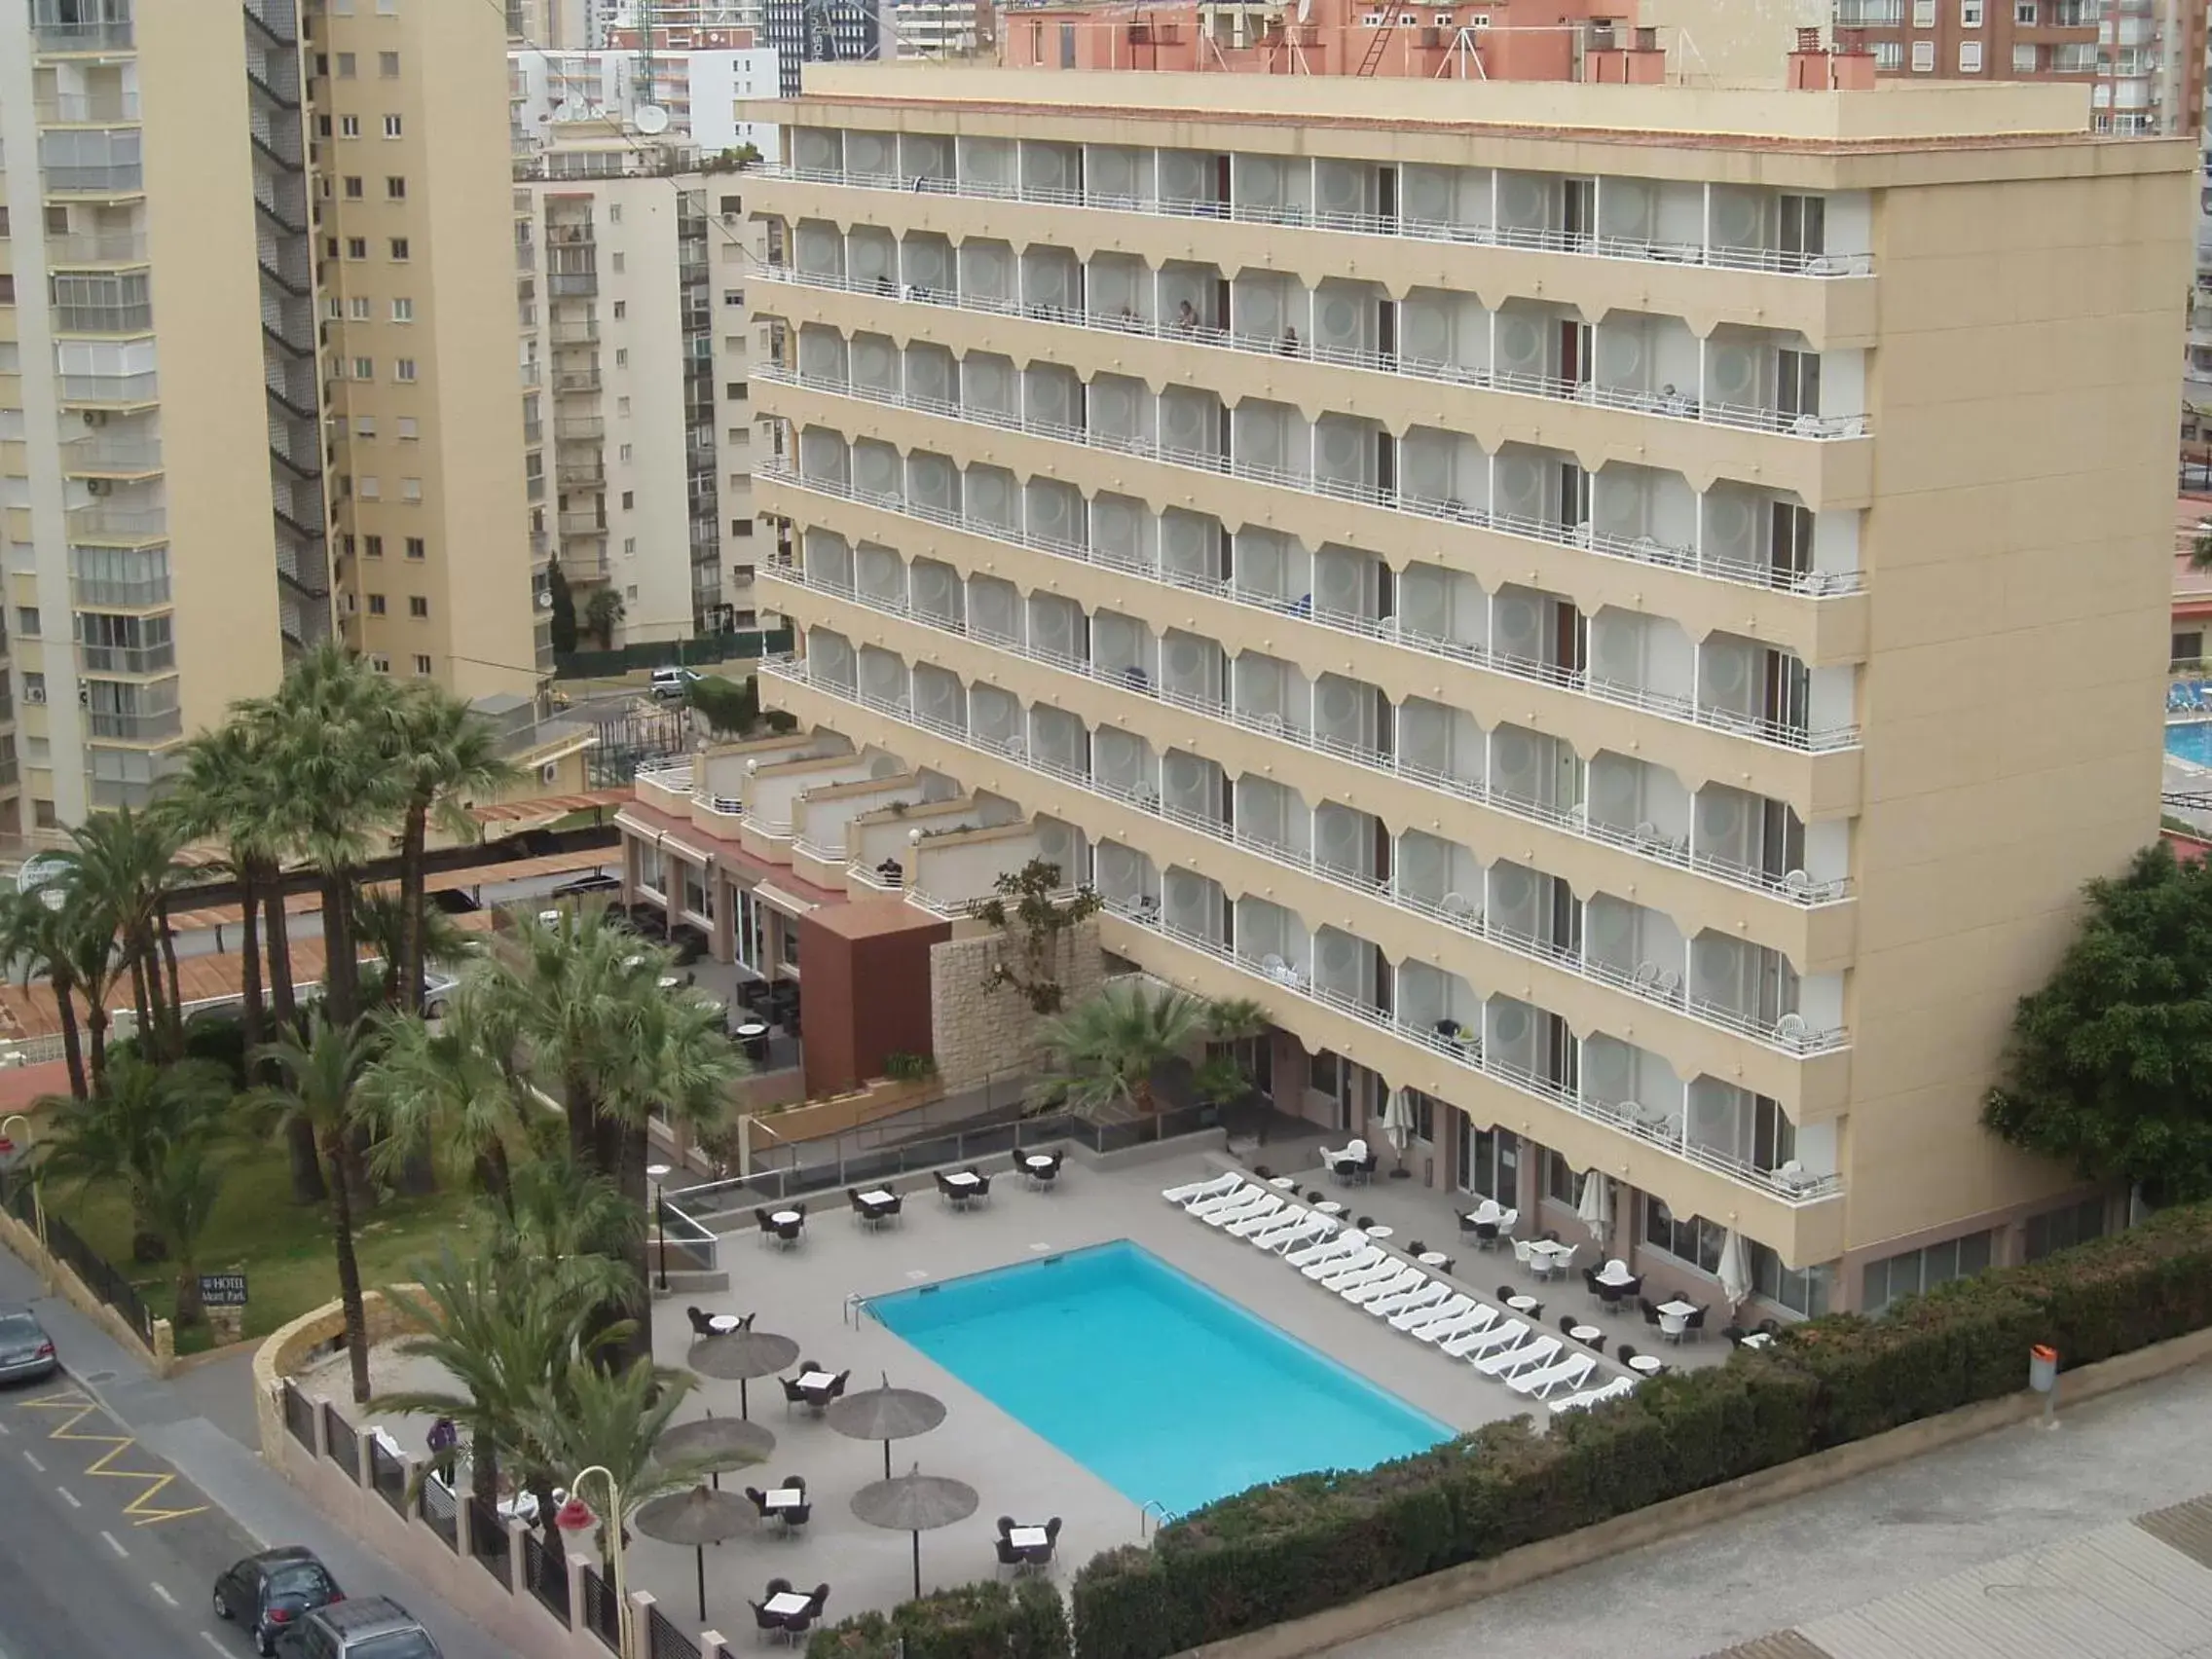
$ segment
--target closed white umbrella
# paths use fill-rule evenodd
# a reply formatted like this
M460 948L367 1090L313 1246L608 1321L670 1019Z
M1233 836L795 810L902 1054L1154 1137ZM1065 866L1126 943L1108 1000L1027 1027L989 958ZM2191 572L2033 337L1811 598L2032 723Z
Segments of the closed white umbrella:
M1607 1178L1603 1172L1593 1169L1585 1176L1577 1211L1578 1217L1589 1229L1601 1252L1607 1246L1612 1216L1612 1197Z
M1732 1311L1750 1296L1751 1287L1746 1248L1742 1236L1732 1229L1726 1233L1718 1264L1718 1280Z
M1392 1091L1382 1120L1382 1128L1384 1135L1402 1158L1408 1147L1414 1125L1413 1117L1406 1089L1401 1088Z

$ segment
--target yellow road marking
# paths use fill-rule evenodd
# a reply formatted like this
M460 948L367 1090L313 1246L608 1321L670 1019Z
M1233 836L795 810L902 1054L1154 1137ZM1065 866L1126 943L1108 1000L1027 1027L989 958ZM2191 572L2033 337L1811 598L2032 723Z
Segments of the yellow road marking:
M143 1488L124 1507L123 1513L133 1517L133 1526L144 1527L207 1511L204 1504L182 1508L158 1507L153 1500L180 1478L172 1471L147 1472L108 1466L137 1444L133 1436L115 1433L77 1432L77 1425L89 1417L102 1412L98 1404L80 1390L72 1389L23 1402L23 1409L71 1414L54 1427L46 1437L51 1441L106 1447L85 1470L86 1475L144 1483Z

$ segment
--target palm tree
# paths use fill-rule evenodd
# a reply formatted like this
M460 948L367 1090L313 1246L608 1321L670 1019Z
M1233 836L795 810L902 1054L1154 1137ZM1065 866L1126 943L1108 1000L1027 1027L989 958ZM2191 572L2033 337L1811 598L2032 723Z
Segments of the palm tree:
M1072 1110L1092 1120L1128 1113L1147 1118L1158 1114L1153 1076L1160 1065L1185 1054L1208 1033L1207 1003L1181 990L1129 978L1108 983L1078 1007L1044 1023L1039 1037L1052 1063L1047 1088Z
M463 796L496 793L518 781L521 773L501 756L492 726L466 704L432 684L423 684L395 699L390 717L405 787L400 845L400 902L405 921L401 952L392 958L403 1006L421 1007L425 964L425 858L428 825L434 813L447 832L474 838L481 829L464 809Z
M451 1389L399 1390L371 1400L372 1410L450 1418L469 1441L472 1492L488 1504L497 1500L499 1461L508 1460L526 1484L551 1484L549 1459L529 1432L543 1391L566 1399L570 1373L605 1339L585 1330L592 1304L559 1281L515 1272L511 1264L486 1252L463 1262L449 1249L436 1261L415 1265L416 1288L387 1287L386 1296L409 1316L416 1330L397 1344L401 1354L432 1361L456 1385Z
M409 1161L440 1150L466 1160L483 1191L502 1212L512 1209L509 1139L528 1132L524 1110L511 1080L460 1017L449 1017L435 1034L420 1016L397 1011L381 1019L382 1053L361 1079L361 1095L384 1130L371 1161L377 1173L398 1180Z
M121 950L123 965L130 975L141 1044L156 1057L177 1058L182 1052L181 1014L176 1005L173 949L166 923L167 895L180 879L175 857L182 840L168 817L123 807L92 816L70 830L71 846L57 855L69 904L79 905L86 917L104 920Z
M135 1053L125 1053L107 1071L102 1085L88 1100L48 1100L55 1115L44 1139L43 1167L47 1177L85 1185L113 1183L127 1192L132 1219L131 1256L137 1263L168 1258L185 1263L205 1224L219 1181L206 1152L231 1131L233 1095L229 1073L217 1062L192 1059L160 1066ZM189 1322L199 1314L197 1274L188 1289L179 1272L178 1321Z
M331 1181L331 1222L355 1402L364 1404L369 1399L368 1346L359 1269L355 1248L353 1211L356 1194L364 1187L354 1133L368 1123L367 1105L359 1096L358 1082L375 1055L374 1035L362 1025L335 1023L323 1010L312 1017L306 1039L288 1027L253 1056L272 1065L277 1080L255 1091L255 1100L276 1115L281 1127L297 1120L311 1124L325 1161L337 1177Z
M408 916L399 893L388 885L357 889L353 901L354 929L360 950L384 964L376 974L374 1001L395 1010L422 1009L422 996L409 1003L402 993L402 978L393 969L407 948ZM461 930L446 912L433 906L429 909L417 936L425 962L458 962L479 953L475 939ZM363 985L365 997L371 987Z
M69 954L66 927L58 909L35 891L0 893L0 963L27 989L34 978L45 977L55 999L72 1097L81 1101L89 1097L83 1044L75 1001L76 979Z
M1222 1046L1221 1052L1211 1053L1198 1069L1201 1081L1200 1095L1224 1107L1251 1098L1255 1109L1255 1140L1260 1146L1266 1143L1272 1110L1267 1098L1255 1094L1251 1075L1234 1050L1264 1036L1272 1025L1266 1012L1258 1003L1248 999L1227 999L1209 1002L1204 1014L1210 1044Z
M648 1357L638 1357L617 1371L576 1366L555 1384L542 1388L526 1419L528 1433L544 1451L556 1474L566 1483L585 1468L598 1465L608 1471L621 1493L622 1515L603 1517L625 1528L638 1509L655 1497L700 1485L705 1470L691 1461L663 1462L654 1457L654 1448L696 1379L687 1372L655 1366ZM606 1554L607 1530L602 1526L602 1553ZM549 1512L540 1493L540 1514Z
M62 887L53 941L56 954L49 963L64 963L61 973L83 997L86 1007L86 1030L89 1041L89 1088L95 1092L102 1087L107 1067L107 1034L113 1021L108 1004L125 970L125 959L115 946L117 931L113 914L79 892Z
M642 1245L645 1233L645 1211L623 1196L610 1179L582 1170L566 1156L558 1153L523 1161L514 1167L508 1204L495 1219L492 1248L529 1275L557 1278L595 1308L638 1314L645 1308L645 1286L629 1266L630 1252Z

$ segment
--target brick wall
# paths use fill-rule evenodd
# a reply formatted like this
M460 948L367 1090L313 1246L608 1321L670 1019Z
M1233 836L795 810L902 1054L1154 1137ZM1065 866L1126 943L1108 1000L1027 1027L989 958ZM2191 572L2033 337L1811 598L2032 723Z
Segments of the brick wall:
M942 1087L951 1093L1012 1069L1035 1066L1036 1032L1041 1020L1022 992L1012 985L989 985L988 977L1010 948L1018 957L1021 946L1000 934L939 942L930 951L932 1048ZM1097 991L1104 982L1104 965L1094 917L1061 935L1053 973L1063 989L1063 1007L1073 1007Z

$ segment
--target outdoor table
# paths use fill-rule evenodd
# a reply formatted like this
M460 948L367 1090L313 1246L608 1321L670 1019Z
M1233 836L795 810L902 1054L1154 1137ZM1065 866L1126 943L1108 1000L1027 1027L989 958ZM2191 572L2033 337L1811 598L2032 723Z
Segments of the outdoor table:
M1657 1310L1663 1314L1677 1315L1686 1318L1696 1312L1696 1307L1677 1298L1660 1305Z
M1429 1251L1423 1253L1417 1258L1421 1265L1442 1269L1450 1267L1450 1258L1442 1251Z
M942 1178L947 1185L956 1189L966 1189L979 1187L981 1179L974 1172L962 1171L944 1175Z
M664 990L678 988L682 983L680 977L673 975L665 975L658 977L658 987Z
M1639 1353L1628 1360L1629 1367L1643 1376L1653 1376L1665 1369L1663 1361L1653 1355Z
M821 1371L811 1371L801 1375L796 1381L796 1387L807 1390L819 1390L829 1387L835 1380L833 1374Z
M1507 1299L1506 1307L1517 1313L1529 1313L1541 1306L1535 1297L1525 1295L1517 1295Z
M861 1203L872 1205L881 1205L893 1202L896 1196L887 1190L879 1189L859 1194Z
M1026 1156L1023 1161L1026 1167L1033 1170L1045 1169L1054 1166L1055 1161L1050 1154L1032 1154Z
M1332 1217L1341 1216L1346 1207L1344 1203L1333 1200L1329 1200L1318 1203L1313 1206L1318 1213Z
M709 1324L716 1334L726 1334L740 1329L742 1325L742 1316L731 1314L710 1315Z
M1011 1529L1008 1534L1010 1544L1016 1549L1044 1548L1050 1541L1046 1528L1041 1527L1025 1526Z
M1364 1230L1370 1238L1385 1240L1392 1236L1395 1230L1385 1225L1379 1225Z
M770 1214L770 1223L779 1227L804 1221L801 1213L793 1210L782 1210Z
M787 1618L805 1612L811 1604L809 1596L788 1591L775 1594L762 1604L763 1610L772 1616ZM787 1494L771 1493L771 1498ZM797 1494L789 1494L795 1498Z
M556 908L540 910L537 914L537 918L542 925L557 925L561 920L562 912Z
M741 1024L735 1028L734 1037L740 1041L746 1041L762 1038L768 1035L769 1028L764 1022L750 1021Z
M781 1488L766 1492L762 1496L762 1506L770 1510L780 1510L802 1506L807 1501L804 1490L796 1488Z
M1616 1287L1625 1287L1637 1282L1635 1275L1613 1275L1601 1272L1595 1275L1595 1283Z
M1567 1334L1571 1340L1587 1344L1601 1337L1603 1333L1599 1327L1587 1324L1577 1324L1570 1328Z
M1531 1265L1541 1262L1540 1272L1556 1272L1563 1261L1572 1254L1574 1247L1553 1240L1535 1240L1529 1245Z
M1768 1346L1772 1340L1771 1336L1766 1333L1756 1333L1744 1337L1741 1346L1754 1348L1762 1348Z
M1284 1191L1294 1190L1298 1184L1296 1177L1283 1176L1272 1178L1269 1184L1273 1188Z

